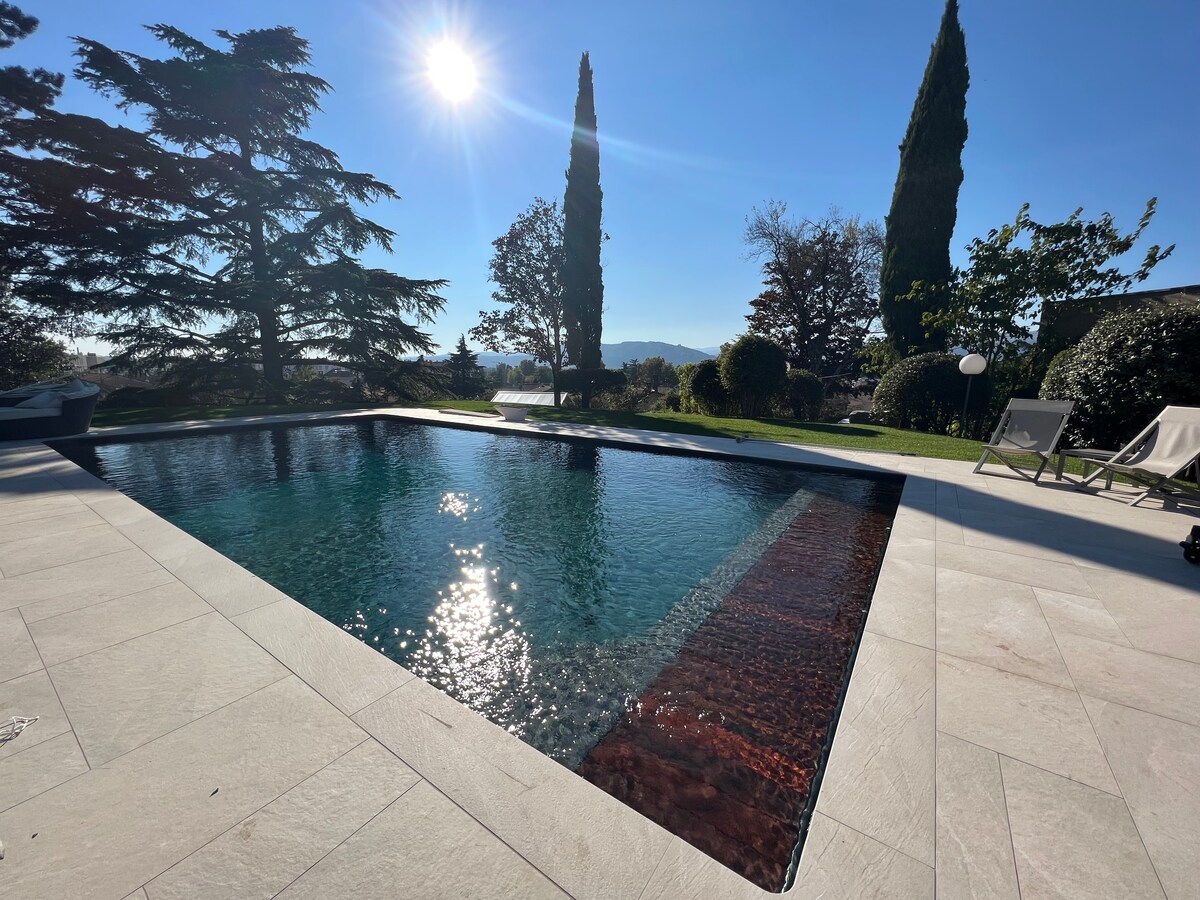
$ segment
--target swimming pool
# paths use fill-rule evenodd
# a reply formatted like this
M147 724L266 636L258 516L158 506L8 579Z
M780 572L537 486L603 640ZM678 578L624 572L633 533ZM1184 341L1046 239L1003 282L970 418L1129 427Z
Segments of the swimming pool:
M250 429L126 442L64 445L59 450L134 498L506 729L769 889L781 889L845 678L899 490L897 482L765 464L659 453L374 419L343 423Z

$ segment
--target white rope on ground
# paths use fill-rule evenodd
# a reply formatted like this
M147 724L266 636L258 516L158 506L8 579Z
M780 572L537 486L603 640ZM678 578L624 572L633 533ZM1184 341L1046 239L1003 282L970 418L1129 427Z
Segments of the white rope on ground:
M26 728L39 720L40 716L35 716L31 718L19 716L12 716L10 721L6 722L0 726L0 744L16 738Z

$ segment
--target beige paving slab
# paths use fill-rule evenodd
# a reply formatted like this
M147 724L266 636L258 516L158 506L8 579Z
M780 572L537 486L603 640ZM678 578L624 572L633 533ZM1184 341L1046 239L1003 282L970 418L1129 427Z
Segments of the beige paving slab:
M1079 689L1083 693L1200 726L1200 665L1193 663L1075 635L1064 635L1059 638L1059 645Z
M853 898L860 900L932 899L934 895L934 869L817 812L813 817L802 855L794 888L787 896L799 898Z
M57 517L73 511L86 511L86 504L67 492L59 491L37 499L19 500L4 504L2 519L7 526L50 517Z
M189 900L193 898L243 900L274 897L421 779L376 740L368 739L258 811L243 820L148 884L153 900Z
M817 810L932 867L934 863L934 652L927 649L868 633L863 636L826 768Z
M1157 559L1141 559L1137 566L1118 569L1085 565L1079 567L1091 587L1091 593L1106 602L1149 595L1153 597L1193 597L1200 593L1195 581L1195 568L1183 561L1181 549L1178 560L1172 559L1167 566Z
M1040 587L1084 595L1091 595L1090 588L1077 567L1072 564L1018 555L951 543L939 543L937 554L937 563L939 567Z
M1107 593L1103 604L1130 643L1139 649L1200 663L1200 579L1197 579L1197 590L1185 593L1173 590L1163 590L1152 583L1141 585L1140 589ZM1088 572L1089 583L1094 578ZM1102 639L1101 635L1086 635Z
M982 529L964 529L963 543L968 546L1025 557L1055 561L1071 566L1076 562L1073 554L1051 544L1054 534L1054 525L1040 522L1030 531L1022 533L998 533L986 527Z
M671 842L638 900L707 900L717 897L727 900L760 900L778 895L763 890L676 836Z
M895 529L889 537L886 552L886 559L892 561L900 561L931 566L935 564L935 552L936 542L908 536L902 533L896 534Z
M941 652L1070 689L1073 684L1032 588L1026 585L942 568L936 575L937 607L937 649Z
M61 493L63 488L61 484L51 477L40 474L6 477L0 485L0 506L6 506L10 504L45 498Z
M214 612L51 667L49 671L88 760L94 767L287 676L288 670L221 616Z
M976 898L980 900L1021 900L1011 846L999 757L995 752L958 739L948 734L940 733L937 738L937 878L939 895L950 898Z
M1092 598L1034 587L1033 592L1052 632L1056 634L1074 634L1128 646L1130 642L1102 601Z
M180 582L172 582L148 590L36 621L28 626L46 665L51 666L211 612L213 608Z
M396 898L399 880L406 898L437 900L444 897L521 900L539 898L567 898L566 894L428 783L421 781L279 895L280 900L350 896L363 900Z
M912 538L931 541L935 539L937 515L932 511L913 508L902 508L898 510L893 522L893 534L903 534Z
M4 899L79 897L83 885L89 898L122 898L363 741L364 733L293 676L268 687L1 814L0 833L5 836Z
M73 734L66 732L15 754L0 759L0 812L54 787L88 770L88 766Z
M19 609L10 609L0 613L0 691L4 682L43 668L43 664Z
M421 680L415 679L354 716L354 720L425 778L576 898L634 896L644 888L672 838L671 834Z
M1200 887L1196 864L1200 857L1200 728L1085 696L1084 701L1150 857L1168 897L1179 898L1194 896Z
M37 721L25 727L19 735L0 744L0 761L70 731L71 725L61 705L49 676L44 669L0 683L0 723L7 722L14 717L31 718L38 717Z
M103 497L90 499L87 504L90 509L108 523L117 526L125 525L152 518L156 515L131 498L115 490Z
M84 560L3 580L0 584L0 608L22 607L27 623L40 619L133 593L173 581L174 577L141 550L135 548L92 559Z
M1114 898L1164 898L1163 891L1123 799L1005 757L1001 762L1014 853L1023 900L1047 898L1072 898L1076 900L1110 900Z
M149 900L143 887L139 889L125 898L125 900Z
M160 517L153 516L121 525L120 530L164 568L190 587L218 611L231 617L286 598L285 594Z
M936 635L934 607L935 566L894 558L890 544L872 597L866 625L867 631L933 649L935 645Z
M5 517L0 525L0 544L40 537L51 537L57 535L65 535L87 528L105 524L104 520L85 506L78 509L70 507L57 507L68 510L60 514L15 522L11 522Z
M937 730L1115 794L1119 792L1078 693L939 653L937 675L938 681Z
M410 672L292 599L285 599L236 617L234 623L348 715L354 713L415 677Z
M101 524L60 535L46 535L17 540L0 545L0 570L8 578L77 561L90 559L123 550L131 549L134 545L117 530L108 524Z

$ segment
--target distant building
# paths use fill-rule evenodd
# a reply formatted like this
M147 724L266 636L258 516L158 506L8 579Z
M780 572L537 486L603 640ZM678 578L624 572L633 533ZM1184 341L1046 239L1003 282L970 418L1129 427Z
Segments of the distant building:
M1200 305L1200 283L1179 287L1131 292L1043 303L1037 344L1055 351L1073 345L1089 331L1101 317L1110 313L1152 307L1162 307L1185 304Z
M72 356L72 371L81 372L89 370L110 360L112 356L104 355L99 355L95 353L77 353Z

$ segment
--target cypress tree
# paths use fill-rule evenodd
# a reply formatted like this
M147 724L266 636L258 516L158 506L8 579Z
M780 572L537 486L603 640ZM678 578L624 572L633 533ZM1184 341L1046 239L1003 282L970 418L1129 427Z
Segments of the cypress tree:
M940 331L927 335L921 314L935 311L919 300L902 298L910 293L914 280L933 288L947 283L951 275L949 248L956 219L958 193L963 177L961 155L968 131L965 110L969 80L964 35L959 23L957 0L948 0L900 151L900 164L887 224L881 279L880 303L883 323L894 349L902 355L946 348L946 334Z
M588 52L583 52L579 69L579 83L564 203L562 290L568 360L580 370L596 370L603 366L600 347L602 325L603 287L600 257L602 192L600 186L599 152L591 67ZM591 380L584 378L581 402L586 409L590 401Z

